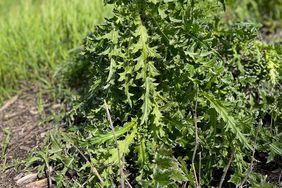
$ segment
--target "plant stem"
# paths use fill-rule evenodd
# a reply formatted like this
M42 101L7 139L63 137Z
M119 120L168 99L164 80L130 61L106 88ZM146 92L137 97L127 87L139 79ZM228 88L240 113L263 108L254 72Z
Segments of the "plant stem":
M224 172L221 178L220 183L218 187L221 188L222 188L222 186L228 171L230 167L234 157L235 151L233 150L231 154L230 158L227 165L224 169Z
M195 180L195 184L197 188L201 187L198 180L197 175L197 173L195 167L195 159L196 155L199 145L198 127L197 122L197 107L198 93L198 89L197 87L196 99L194 112L194 116L193 120L194 118L195 134L195 144L192 160L192 167L194 175Z
M201 165L202 167L201 161L202 159L201 152L199 152L199 166L198 173L199 183L201 186Z
M98 171L95 167L93 164L92 166L92 164L87 158L81 151L80 149L73 144L72 145L82 156L87 162L89 162L90 165L92 170L94 173L98 178L101 183L104 184L104 182Z
M247 180L249 176L253 169L253 164L255 160L255 156L254 158L255 153L255 149L254 147L252 154L251 162L249 167L248 170L248 171L245 177L241 183L239 187L242 188L245 183ZM254 146L256 145L258 134L260 127L261 129L262 123L260 123L258 128L257 128L254 142Z
M120 184L121 182L121 187L124 188L125 186L125 178L124 178L125 176L123 170L123 162L122 162L120 150L118 142L116 136L115 131L111 117L108 106L105 100L104 101L104 105L106 110L108 121L109 121L113 136L115 143L117 147L118 158L120 170L121 178Z

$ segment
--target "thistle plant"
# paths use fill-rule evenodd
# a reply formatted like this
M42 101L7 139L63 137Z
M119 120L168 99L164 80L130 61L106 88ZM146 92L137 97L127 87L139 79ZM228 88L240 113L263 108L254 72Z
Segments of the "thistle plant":
M117 0L105 2L114 4L113 16L86 37L83 46L75 61L68 70L69 79L80 84L81 97L76 101L68 117L71 125L69 135L57 139L61 141L73 142L85 152L103 179L102 184L94 173L89 177L84 176L90 169L89 161L72 162L79 170L77 182L84 182L88 185L110 186L119 184L120 178L124 178L126 186L141 187L178 187L187 185L189 187L212 186L226 187L232 184L258 185L257 175L248 168L255 152L263 151L269 153L269 160L273 160L277 155L281 155L281 47L269 45L259 40L258 25L244 22L240 23L226 22L224 15L225 3L214 0L199 1L193 0ZM104 100L106 100L115 126L115 135L112 134L104 107ZM125 177L119 173L121 160ZM74 156L79 159L79 154Z

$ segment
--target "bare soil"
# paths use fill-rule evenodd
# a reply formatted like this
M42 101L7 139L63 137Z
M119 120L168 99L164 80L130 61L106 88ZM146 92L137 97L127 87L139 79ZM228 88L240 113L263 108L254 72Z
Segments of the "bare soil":
M15 177L21 175L19 176L24 176L26 172L23 168L23 165L18 165L17 161L20 161L26 158L28 153L37 148L43 140L46 135L46 133L52 129L52 125L50 123L46 124L41 124L41 115L38 111L38 95L35 89L27 89L20 94L7 101L2 108L0 105L0 140L1 146L0 150L0 188L11 188L17 187ZM3 152L5 145L3 142L7 137L7 135L10 135L10 140L9 138L7 144L7 149ZM4 155L5 158L1 157L2 151Z

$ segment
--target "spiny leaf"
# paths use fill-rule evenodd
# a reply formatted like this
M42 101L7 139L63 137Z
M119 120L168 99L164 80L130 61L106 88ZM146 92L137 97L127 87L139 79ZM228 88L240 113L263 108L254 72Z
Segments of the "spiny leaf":
M141 124L143 124L148 121L150 113L152 109L152 104L150 96L151 93L150 90L152 86L152 79L149 77L147 77L144 85L145 89L145 93L143 94L142 98L144 102L142 106L142 111L143 113L141 119Z
M126 154L129 152L129 147L132 143L134 140L135 136L137 132L137 130L136 125L135 125L130 135L127 136L124 140L120 141L118 141L119 150L120 152L121 158ZM111 163L118 164L118 153L117 148L110 150L111 157L107 160L107 164L113 164Z
M148 51L148 47L147 43L148 39L148 35L146 27L142 25L142 24L139 20L138 22L140 23L139 26L136 31L134 35L136 36L134 37L139 37L139 39L137 43L133 45L133 53L135 53L140 50L142 50L142 52L145 58L147 57Z
M243 145L244 146L249 149L253 149L248 140L243 134L238 127L239 125L231 115L230 117L226 109L221 103L221 102L213 98L213 97L206 93L202 93L203 96L210 102L212 107L215 109L222 119L226 122L226 126L227 130L231 130L236 136L237 138Z
M112 31L102 36L100 39L108 39L112 42L114 43L112 44L117 44L118 43L119 33L117 31L113 30Z
M277 62L274 56L274 58L272 57L271 56L271 52L266 54L267 67L269 70L269 76L273 85L275 85L277 82L278 75L277 66L278 68L277 64L278 60Z
M270 148L274 153L279 155L282 156L282 149L277 146L279 144L272 143L268 145L270 146Z
M92 145L101 144L110 140L112 141L113 140L113 136L112 132L111 132L104 134L105 135L100 134L96 137L92 138L81 144L82 146L87 145ZM135 118L131 120L131 122L125 124L124 127L118 128L115 129L116 137L118 138L123 135L130 130L135 126L136 126L137 120L137 118Z
M111 63L109 69L109 74L107 80L108 83L110 81L112 77L115 72L116 64L114 59L111 59Z
M144 165L146 158L146 148L144 139L143 138L139 146L138 145L136 149L138 153L138 162L140 165Z

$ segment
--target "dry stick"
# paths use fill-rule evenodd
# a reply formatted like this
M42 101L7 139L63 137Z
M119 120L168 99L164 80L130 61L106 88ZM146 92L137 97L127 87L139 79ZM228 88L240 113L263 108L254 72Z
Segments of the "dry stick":
M47 160L45 160L45 164L47 169L45 171L45 175L47 179L47 187L50 188L51 188L52 184L52 181L51 176L52 170Z
M201 165L202 165L201 161L202 159L201 152L199 152L199 173L198 171L199 184L201 184Z
M125 175L124 179L127 184L129 188L133 188L132 187L130 183L126 177ZM124 156L122 162L124 162L125 161Z
M129 187L129 188L133 188L130 183L127 179L126 177L125 180L127 184Z
M46 163L47 171L46 169L45 174L46 176L48 181L47 182L48 188L51 188L52 186L52 181L51 176L52 170L47 161Z
M98 178L101 183L104 184L104 182L102 178L99 173L95 167L87 158L81 151L79 148L78 148L73 144L72 144L75 149L79 152L86 161L90 164L91 168L91 169Z
M253 150L252 157L248 172L247 173L240 185L239 187L242 188L245 183L247 180L249 176L253 169L253 164L255 159L254 154L255 156L255 150Z
M192 159L192 167L194 175L196 187L198 187L196 188L200 187L197 176L197 173L195 167L195 163L194 163L196 155L199 145L198 127L197 124L197 108L198 92L198 87L197 90L196 99L194 112L194 116L193 120L194 118L195 134L195 143L196 141L195 145Z
M222 188L222 186L228 171L230 167L233 160L233 158L235 153L234 149L231 154L230 158L227 165L224 170L224 172L222 176L220 181L219 188Z
M278 182L280 185L282 173L282 170L280 170L279 179L278 177Z
M111 117L108 106L105 100L104 101L104 105L106 110L108 121L109 121L113 136L116 146L117 146L118 158L120 169L121 179L120 184L121 182L121 187L124 188L125 186L125 178L124 178L125 176L123 170L123 165L120 152L119 146L116 136L115 131Z
M22 114L26 112L28 110L22 110L22 111L10 114L4 115L3 120L7 121L13 118Z
M15 96L5 103L0 109L0 114L2 112L11 105L18 99L18 96L17 95Z

